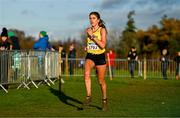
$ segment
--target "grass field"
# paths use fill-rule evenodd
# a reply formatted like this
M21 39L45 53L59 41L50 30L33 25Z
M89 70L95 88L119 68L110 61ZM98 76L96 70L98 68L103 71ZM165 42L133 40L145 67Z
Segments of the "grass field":
M7 94L0 89L0 117L12 117L25 117L29 116L34 117L34 116L39 117L39 116L44 117L59 117L63 116L90 117L88 116L95 117L108 117L106 116L117 117L119 116L124 117L128 116L131 117L176 117L180 116L180 81L172 80L163 80L159 79L145 80L141 79L119 78L115 78L111 81L107 78L108 94L109 106L109 110L105 112L101 111L101 96L100 89L96 80L96 78L92 78L92 102L90 107L86 109L81 110L81 104L85 96L85 90L83 81L82 77L77 77L69 79L65 79L65 84L62 85L62 92L59 91L59 86L58 82L50 87L42 85L37 89L33 87L29 90L22 88L18 90L11 88L9 89L9 93Z

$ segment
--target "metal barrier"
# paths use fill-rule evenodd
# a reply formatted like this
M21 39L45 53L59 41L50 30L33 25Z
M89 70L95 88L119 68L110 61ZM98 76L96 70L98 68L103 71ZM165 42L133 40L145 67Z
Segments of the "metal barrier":
M162 65L161 61L153 59L149 59L147 60L146 59L139 61L135 61L134 66L134 78L141 77L145 79L158 78L163 78L162 69ZM66 66L63 66L65 67L61 69L65 71L63 73L62 71L62 76L69 76L67 77L76 76L83 76L84 74L84 61L86 61L82 58L76 59L70 59L64 58L62 62L64 62ZM129 69L129 64L127 59L115 59L115 66L112 70L112 66L111 68L113 75L114 78L118 77L127 78L131 77ZM169 60L166 73L167 73L167 78L169 79L173 79L175 78L176 64L173 60ZM91 76L96 76L96 74L95 69L91 72ZM106 77L110 76L109 75L109 70L107 67ZM73 62L73 70L70 70L70 67L72 64ZM72 71L74 72L69 72ZM70 64L71 61L71 65Z
M67 59L63 58L62 60L63 60L62 62L66 63L64 67L66 68L61 70L65 70L65 72L62 72L62 76L70 76L68 77L75 76L83 76L84 74L84 65L85 59L83 58L70 59L72 58ZM112 69L111 69L113 72L113 77L130 77L128 67L128 61L125 59L116 59L114 60L115 62L115 67ZM139 66L138 63L135 63L135 77L140 76L142 76L142 63L141 61ZM91 75L92 76L96 76L96 71L94 70L96 69L92 70ZM107 71L106 73L107 75L105 76L108 76L109 72L108 68L105 70ZM73 65L73 70L70 69L70 66ZM69 72L72 71L74 72ZM74 74L71 74L72 73Z
M50 86L52 84L62 75L63 76L71 77L74 76L83 76L84 74L84 62L85 62L84 58L68 59L66 55L66 58L61 58L61 53L53 51L54 52L48 51L0 51L0 88L2 88L5 92L9 92L7 90L9 84L18 84L17 90L21 87L26 87L24 88L30 89L30 84L31 84L37 88L43 82ZM163 75L162 70L162 63L158 60L152 60L154 59L148 60L144 59L140 61L135 61L133 66L134 70L134 78L141 77L145 79L158 78L165 78L161 75ZM107 68L106 77L109 77L109 72L111 69L113 77L114 78L120 77L124 78L131 77L129 69L129 64L127 60L128 59L115 59L115 67L113 68ZM169 62L167 68L166 73L165 73L168 79L174 79L176 71L177 65L173 60L169 60ZM96 76L96 73L95 68L91 73L92 76ZM180 69L177 70L180 71Z
M41 51L0 51L0 88L2 88L5 92L9 92L6 90L8 89L8 85L13 84L18 84L20 85L16 88L18 89L21 87L25 87L28 89L30 89L29 85L31 84L38 88L39 85L43 82L50 86L50 84L54 84L54 82L60 75L59 71L60 65L58 61L59 59L59 52Z
M148 66L147 71L147 77L150 78L163 78L163 74L162 70L163 72L163 67L161 66L163 66L162 62L161 62L158 60L148 60L147 63L147 68ZM174 60L169 60L168 64L167 62L167 67L166 72L168 80L169 79L175 79L175 73L177 66L176 67L176 62L172 61Z

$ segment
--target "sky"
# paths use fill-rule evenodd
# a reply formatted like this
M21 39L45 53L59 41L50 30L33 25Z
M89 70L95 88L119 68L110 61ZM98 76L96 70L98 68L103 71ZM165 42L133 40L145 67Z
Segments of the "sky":
M177 18L180 19L180 0L0 0L0 30L3 27L7 27L7 29L16 29L23 30L27 36L31 35L32 36L37 37L39 32L42 30L47 31L51 41L51 39L59 40L63 40L69 38L74 38L78 39L80 32L84 31L86 27L90 26L88 16L90 12L94 11L98 11L101 15L101 17L105 22L108 30L119 29L117 30L121 31L125 28L127 20L127 15L129 11L135 10L134 21L135 19L135 24L138 29L146 29L154 24L158 25L161 18L165 13L169 17Z

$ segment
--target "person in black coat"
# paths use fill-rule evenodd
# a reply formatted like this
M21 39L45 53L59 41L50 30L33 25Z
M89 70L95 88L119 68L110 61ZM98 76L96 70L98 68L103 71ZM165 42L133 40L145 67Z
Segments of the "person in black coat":
M9 43L8 34L8 30L5 28L2 29L0 44L0 50L11 50L12 48L12 46L10 42Z
M12 62L12 66L14 70L14 74L13 79L16 80L17 80L18 76L18 69L20 68L21 60L20 56L21 58L20 54L19 49L20 51L19 39L18 38L13 31L8 31L8 36L12 44L12 50L14 50L13 53L13 57L12 55L13 61Z
M131 75L131 78L134 78L134 76L135 64L138 59L137 52L136 53L136 48L135 47L131 47L131 49L128 53L127 59L128 61L128 65L129 71Z
M176 76L176 80L178 80L180 75L180 69L179 71L180 67L180 51L178 52L177 53L177 54L175 58L174 59L175 63L176 61L176 74L175 72Z
M4 83L4 88L8 89L8 68L9 62L8 63L9 58L8 60L9 56L9 51L6 50L11 50L12 48L12 46L10 42L9 43L8 35L8 31L5 27L4 29L3 27L0 40L0 73L1 71L0 76L0 81L1 79L0 84L1 82Z
M69 74L72 75L74 74L75 58L76 58L76 50L73 43L71 45L70 43L69 52L68 58L69 60Z
M169 61L167 54L167 52L168 54L167 49L163 49L162 52L162 54L160 59L161 63L161 67L162 75L164 80L167 80L167 72Z
M61 59L62 61L61 62L62 74L65 74L65 62L66 56L66 52L62 44L61 46L60 44L59 48L61 51Z
M20 50L19 40L17 36L15 36L15 33L11 31L9 31L8 34L8 36L12 43L12 50Z

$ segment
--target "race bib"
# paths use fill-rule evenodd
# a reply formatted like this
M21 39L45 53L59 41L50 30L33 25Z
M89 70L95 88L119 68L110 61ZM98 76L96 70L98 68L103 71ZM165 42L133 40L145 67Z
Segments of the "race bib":
M88 49L91 50L98 50L100 48L94 43L89 43L88 45Z

